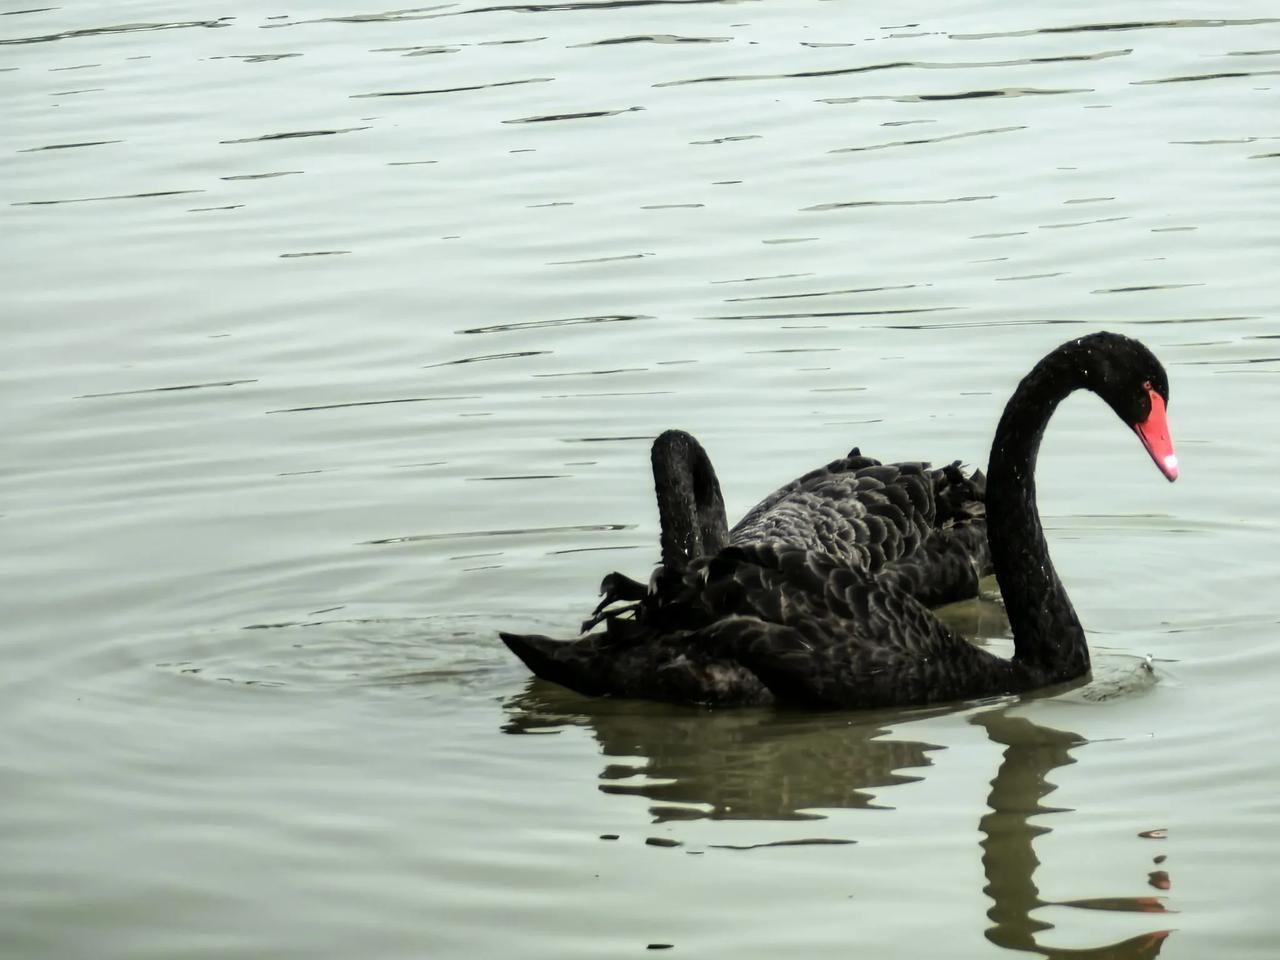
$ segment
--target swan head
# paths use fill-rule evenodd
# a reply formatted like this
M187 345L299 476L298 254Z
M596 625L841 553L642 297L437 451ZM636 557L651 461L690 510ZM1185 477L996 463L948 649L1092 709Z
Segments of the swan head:
M1075 341L1087 353L1084 368L1087 386L1100 396L1135 433L1162 474L1171 482L1178 478L1178 463L1171 438L1166 414L1169 395L1168 377L1161 363L1147 347L1135 339L1112 333L1098 333Z

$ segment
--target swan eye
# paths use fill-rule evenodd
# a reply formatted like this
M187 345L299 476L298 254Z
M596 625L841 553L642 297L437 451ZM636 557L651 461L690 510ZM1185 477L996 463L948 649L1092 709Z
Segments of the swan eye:
M1152 381L1148 380L1143 383L1143 388L1148 391L1154 390L1153 389Z

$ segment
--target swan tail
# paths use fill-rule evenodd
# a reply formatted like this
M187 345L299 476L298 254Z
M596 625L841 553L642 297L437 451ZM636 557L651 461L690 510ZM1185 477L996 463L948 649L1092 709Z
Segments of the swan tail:
M572 641L557 640L541 635L524 635L500 632L499 636L511 651L539 678L550 681L587 696L601 696L610 692L599 667L601 652L599 648L600 635L591 635Z
M767 690L748 668L710 650L691 633L664 634L629 620L610 620L607 629L572 641L558 641L543 636L500 633L502 639L536 676L588 696L613 696L676 703L716 705L755 705L771 702Z

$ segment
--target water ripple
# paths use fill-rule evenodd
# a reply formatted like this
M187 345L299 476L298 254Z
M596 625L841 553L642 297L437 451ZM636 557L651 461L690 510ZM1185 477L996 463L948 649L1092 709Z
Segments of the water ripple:
M889 95L870 95L824 98L820 102L831 104L844 104L875 101L887 101L903 103L1006 98L1049 96L1088 93L1094 92L1092 88L1050 88L1010 87L1009 88L973 89L952 93Z
M350 95L352 99L421 96L464 92L529 84L550 82L555 78L547 77L531 78L442 88L388 91ZM534 122L530 121L506 121L509 122Z
M904 146L912 146L939 143L960 140L974 137L1013 132L1028 129L1027 125L1013 125L1007 126L955 133L936 137L899 140L861 146L834 148L829 153L866 152Z
M106 35L173 30L195 28L223 28L231 26L232 17L224 17L213 20L175 22L165 23L140 23L78 29L40 36L5 39L0 39L0 46L50 42L68 39Z
M631 106L625 108L538 115L501 121L507 124L529 124L608 117L645 110L644 106Z
M372 407L401 404L481 399L482 397L474 395L456 395L454 396L430 396L341 402L293 407L265 411L269 414L320 411L361 407Z
M150 394L213 388L228 387L259 382L255 379L238 379L166 386L130 390L85 394L79 395L74 399L100 398Z
M571 47L587 47L620 45L638 43L673 44L697 44L730 42L731 37L704 37L682 36L670 34L647 34L608 38L584 43L571 45Z
M704 319L727 320L765 320L788 319L807 319L835 317L887 316L898 315L928 314L958 309L951 306L940 306L938 307L894 308L863 310L781 313L737 314L708 316Z
M996 199L996 195L985 195L965 196L937 199L889 200L871 200L836 202L826 203L800 208L806 212L835 210L839 209L869 207L887 207L930 206L981 201Z
M385 545L414 542L450 541L457 539L488 538L493 537L503 538L519 536L539 536L547 534L612 532L635 529L635 524L587 524L460 531L407 535L363 541L359 545Z
M106 201L136 199L144 199L191 194L204 193L204 189L185 189L181 190L147 191L138 193L76 198L41 200L17 201L12 202L10 206L45 206Z
M1170 77L1150 80L1132 81L1135 86L1205 81L1210 80L1261 76L1280 75L1280 70L1258 70L1256 71L1230 71Z
M901 69L940 70L962 70L996 68L1070 62L1097 61L1129 55L1134 51L1130 48L1083 54L1073 54L988 61L924 61L902 60L849 67L779 73L728 75L720 75L656 83L654 87L665 87L707 83L772 80L825 78Z
M373 129L368 125L333 129L309 130L272 133L258 136L218 141L221 144L238 144L299 139L304 138L330 136Z
M443 361L438 363L424 365L422 369L428 369L438 367L467 364L495 360L514 359L549 354L553 351L545 350L527 350L467 357L454 360Z
M556 327L628 322L652 319L652 316L617 314L611 315L589 316L537 321L523 321L470 328L455 331L460 334L480 334Z
M99 140L97 141L88 141L69 143L62 143L22 149L16 152L23 153L53 150L61 150L113 144L123 143L123 140Z
M965 34L953 33L948 36L954 40L982 40L1026 37L1041 34L1045 35L1096 32L1117 32L1153 29L1195 29L1263 25L1280 22L1280 18L1255 18L1251 19L1195 19L1134 21L1037 28L1015 31Z

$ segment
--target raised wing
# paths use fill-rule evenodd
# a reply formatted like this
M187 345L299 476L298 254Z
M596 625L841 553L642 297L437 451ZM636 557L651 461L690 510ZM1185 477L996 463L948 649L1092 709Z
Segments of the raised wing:
M821 553L875 576L885 576L930 606L977 594L977 580L992 570L985 532L985 480L979 471L965 477L957 462L937 470L924 463L883 464L854 450L850 455L811 472L774 492L746 514L730 532L731 545L770 543Z

